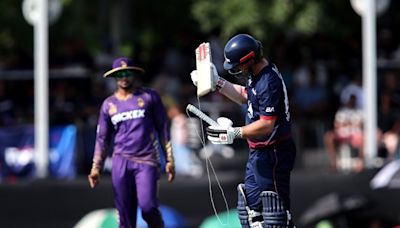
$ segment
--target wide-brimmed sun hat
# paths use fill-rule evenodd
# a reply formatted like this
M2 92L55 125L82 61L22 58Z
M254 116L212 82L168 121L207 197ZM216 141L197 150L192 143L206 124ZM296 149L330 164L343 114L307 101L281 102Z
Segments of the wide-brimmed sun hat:
M106 77L114 76L115 73L120 71L129 70L141 73L141 74L145 72L144 69L135 64L132 59L125 57L121 57L116 59L113 61L112 69L106 72L103 76Z

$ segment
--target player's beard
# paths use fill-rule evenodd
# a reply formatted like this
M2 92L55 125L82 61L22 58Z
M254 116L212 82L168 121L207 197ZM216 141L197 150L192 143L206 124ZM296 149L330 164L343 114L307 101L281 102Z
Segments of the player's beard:
M249 79L252 75L252 72L251 74L250 69L245 69L247 70L242 70L240 74L235 75L236 80L237 84L244 86L246 86L247 83Z

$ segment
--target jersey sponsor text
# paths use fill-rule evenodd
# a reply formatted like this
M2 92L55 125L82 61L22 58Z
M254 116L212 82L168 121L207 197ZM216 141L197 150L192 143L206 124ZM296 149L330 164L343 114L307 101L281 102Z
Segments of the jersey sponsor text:
M111 120L114 125L118 124L119 122L134 119L143 118L145 115L145 109L138 109L134 110L128 111L120 113L119 113L113 116L112 116Z
M265 111L265 112L270 113L276 112L275 111L274 107L267 107Z

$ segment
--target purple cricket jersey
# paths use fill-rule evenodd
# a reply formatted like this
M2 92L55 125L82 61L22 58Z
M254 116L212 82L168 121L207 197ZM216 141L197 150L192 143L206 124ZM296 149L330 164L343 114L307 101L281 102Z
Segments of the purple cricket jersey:
M154 165L159 165L160 161L159 153L157 149L159 138L162 145L170 141L170 136L168 122L168 118L163 104L159 95L155 90L147 88L141 88L125 100L120 100L114 95L110 96L104 100L100 111L97 128L97 132L94 156L94 162L101 167L107 152L112 136L114 141L113 154L118 154L128 158L130 160L147 163Z

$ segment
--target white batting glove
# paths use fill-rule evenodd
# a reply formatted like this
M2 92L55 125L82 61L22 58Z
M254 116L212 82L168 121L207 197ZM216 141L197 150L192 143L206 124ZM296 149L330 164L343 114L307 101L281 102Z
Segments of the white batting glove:
M211 64L211 68L212 74L211 73L212 81L211 79L212 85L212 91L215 91L218 86L218 90L222 86L225 81L224 79L219 76L215 66L212 62ZM191 75L191 79L194 85L197 87L198 77L197 70L193 70L190 75Z
M232 127L233 123L232 120L228 119L230 118L223 117L219 117L217 120L218 125L225 127Z
M232 128L232 124L233 124L231 120L227 118L223 117L219 117L217 121L219 125L217 126L209 126L207 129L207 136L208 140L214 144L232 144L234 140L234 139L243 137L242 136L242 129L239 127Z

